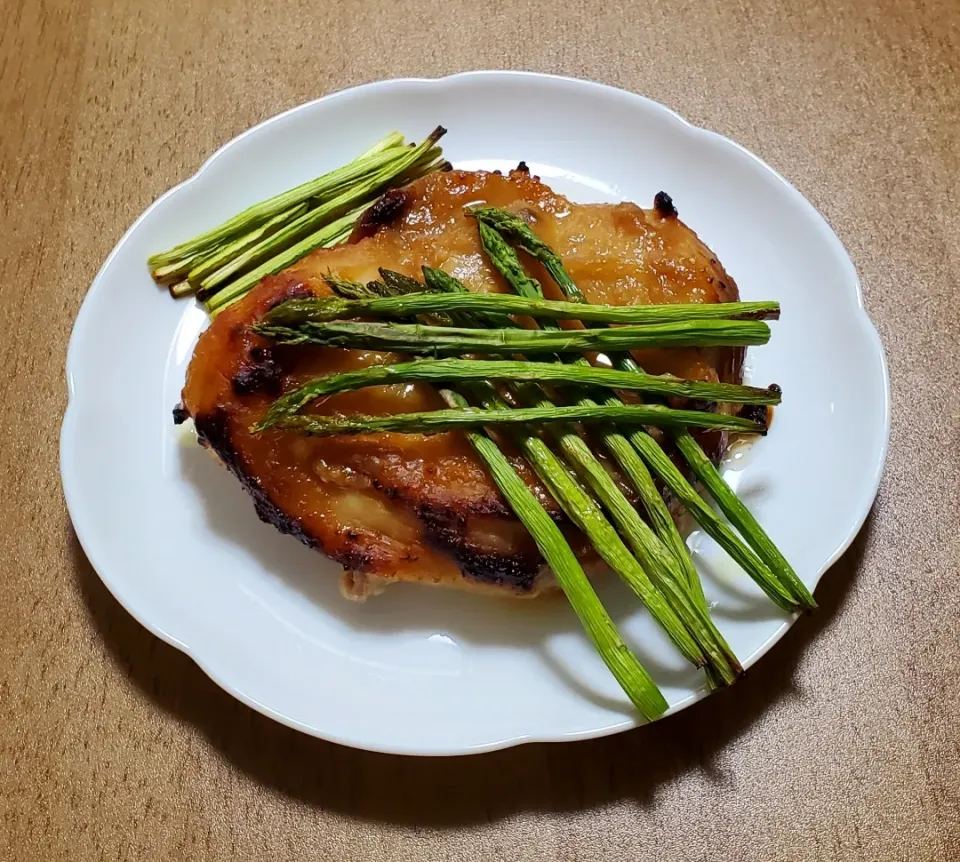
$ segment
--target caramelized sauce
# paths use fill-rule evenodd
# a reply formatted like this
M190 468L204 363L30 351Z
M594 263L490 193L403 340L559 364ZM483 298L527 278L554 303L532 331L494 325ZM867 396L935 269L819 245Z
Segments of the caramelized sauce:
M255 348L265 346L247 327L275 303L302 291L328 295L323 277L328 271L358 282L376 279L379 265L418 277L423 265L446 269L473 291L504 292L507 286L482 255L473 221L462 215L465 204L487 203L521 212L537 233L557 251L589 302L599 303L719 302L736 298L736 287L692 232L677 219L632 205L572 205L533 178L456 171L432 175L412 185L400 222L352 245L317 251L279 275L267 278L241 302L223 312L201 338L189 371L183 399L193 417L224 412L238 465L281 510L296 517L299 526L349 569L402 578L448 581L460 579L459 567L433 537L437 518L455 526L469 545L498 554L529 553L532 542L510 513L465 438L461 434L415 435L383 434L311 440L278 430L254 436L248 429L266 411L271 399L261 392L239 396L230 390L230 378ZM318 414L361 413L384 415L440 408L444 403L430 385L409 384L380 386L335 395L309 407ZM285 392L315 376L403 359L401 355L327 348L296 348L278 353ZM677 349L638 352L638 362L649 371L703 380L737 379L740 359L738 351ZM525 462L513 456L516 465L539 498L555 513L556 505L534 479ZM561 298L557 288L535 261L528 263L549 297Z

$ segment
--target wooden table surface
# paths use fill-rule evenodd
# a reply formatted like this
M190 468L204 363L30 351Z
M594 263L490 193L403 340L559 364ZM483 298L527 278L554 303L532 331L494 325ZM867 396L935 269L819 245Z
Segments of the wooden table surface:
M960 4L955 0L709 0L672 3L394 0L300 3L290 0L0 0L0 441L0 545L5 587L0 609L0 860L190 859L595 860L957 860L960 856L960 548L960 351ZM364 81L481 68L528 68L591 78L641 92L738 141L780 170L830 221L859 267L867 305L888 350L893 380L894 426L888 466L876 506L858 541L818 589L821 611L800 621L743 684L659 724L613 738L570 745L536 745L474 758L419 760L357 752L302 736L262 718L220 691L187 658L147 634L107 593L78 547L65 510L58 476L58 429L65 403L64 354L74 317L95 271L130 222L161 192L192 173L215 148L252 124L307 99Z

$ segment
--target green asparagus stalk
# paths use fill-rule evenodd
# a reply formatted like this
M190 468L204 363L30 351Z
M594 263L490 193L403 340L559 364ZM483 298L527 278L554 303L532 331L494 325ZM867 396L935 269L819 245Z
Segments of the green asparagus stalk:
M203 279L223 266L235 257L255 246L265 238L270 236L286 225L296 220L309 210L309 204L304 202L275 216L260 226L219 248L190 269L187 278L191 283L199 285Z
M644 570L649 573L653 583L667 601L709 660L709 666L728 684L732 684L742 670L732 651L716 629L708 613L696 606L687 595L688 586L674 569L674 560L620 489L608 471L592 452L588 444L568 426L558 425L550 426L561 452L606 511ZM536 387L528 386L520 389L521 403L535 403L538 409L544 409L550 400L538 397Z
M190 255L171 263L151 269L151 277L158 284L171 284L186 278L191 268L196 266L213 252L207 251Z
M710 658L709 671L712 682L732 683L742 671L739 661L714 624L704 603L699 605L688 597L689 587L685 573L666 547L642 519L582 438L564 426L550 426L561 450L605 507L639 559L651 573L657 585ZM525 274L518 257L498 233L480 221L481 243L490 261L512 288L529 297L543 295L539 281ZM626 439L610 426L600 431L604 444L629 475L647 471ZM545 410L553 403L541 395L539 387L528 385L519 389L520 399ZM584 395L577 403L581 409L596 408L596 403ZM584 367L591 367L584 357L577 357L575 361ZM548 321L545 326L556 327L556 322ZM613 399L613 408L619 404Z
M551 494L574 524L585 534L599 555L637 595L662 626L683 655L696 666L701 667L708 662L704 652L664 596L654 585L647 573L628 549L595 500L579 484L560 459L538 435L521 428L514 437L521 451ZM473 390L482 408L479 412L497 416L526 412L511 409L490 384L477 384ZM462 408L463 413L473 408Z
M479 223L506 236L515 242L525 251L541 263L569 301L587 304L584 296L567 272L560 259L547 244L542 241L522 219L504 210L490 207L479 207L468 210L468 214L476 218Z
M367 207L364 205L331 222L314 233L304 238L294 245L280 251L262 264L219 290L206 304L209 311L214 314L248 292L265 276L274 274L291 265L315 248L326 247L338 244L348 237L356 220Z
M661 478L703 529L718 542L778 607L790 612L797 611L798 602L784 587L771 571L736 535L705 502L654 440L644 432L630 432L629 439L650 466ZM698 444L697 449L702 452Z
M495 311L485 311L479 309L469 312L454 312L449 314L451 325L464 326L472 322L475 327L495 329L508 329L517 327L517 323L506 314ZM459 297L477 295L469 293L464 285L457 279L442 270L423 266L422 271L426 288L434 294L446 294Z
M415 293L399 297L377 297L366 300L348 300L337 297L319 297L289 300L271 311L266 317L267 322L291 325L307 322L318 323L363 317L382 318L398 318L429 314L469 313L526 315L535 319L578 320L607 324L652 324L717 319L761 319L772 318L779 314L779 305L772 302L644 305L640 306L581 305L574 302L555 301L502 294L484 294L468 292L462 294Z
M722 523L678 471L670 473L665 462L657 460L654 447L645 442L646 434L632 434L631 439L646 458L661 464L658 472L678 498L691 501L687 507L703 529L717 541L754 579L779 606L788 610L795 609L796 602L806 608L816 608L815 600L789 564L749 511L723 479L719 472L690 433L683 431L672 435L682 455L727 517L755 551L756 555L750 553L737 536ZM564 267L560 259L523 221L504 211L491 208L472 209L474 216L508 235L526 251L540 261L569 300L585 302L583 295ZM634 360L628 356L615 357L620 370L643 372ZM785 596L788 591L792 599Z
M343 297L369 297L377 291L377 286L381 283L372 281L366 284L345 279L328 272L324 277L324 281L331 289Z
M397 177L391 185L395 187L399 187L434 172L445 172L453 169L452 164L443 156L442 148L436 146L420 160Z
M422 292L425 286L413 277L380 267L378 271L382 279L382 289L381 296L386 299L391 298L395 299L400 296ZM373 281L372 286L376 287L377 283Z
M255 328L262 335L282 343L318 345L435 355L473 353L522 354L601 352L655 347L710 346L740 346L766 343L771 335L767 324L757 321L705 320L701 321L621 327L610 329L540 331L516 329L491 330L378 322L333 322L324 324L304 323L293 328L259 323Z
M279 230L308 211L308 203L302 203L297 206L281 213L258 227L221 247L214 249L207 254L191 258L186 267L186 279L171 286L170 291L174 298L180 298L197 292L202 280ZM161 281L157 274L162 274L162 269L153 273L154 280ZM171 272L180 270L182 267L170 268ZM199 298L203 299L205 294L199 290Z
M332 298L355 300L367 302L377 298L394 300L407 293L420 293L423 289L423 285L408 276L392 271L380 267L379 272L383 281L356 282L344 279L332 273L327 273L324 277L325 282L338 296Z
M482 432L468 430L467 439L484 463L507 502L533 538L544 559L550 567L585 630L609 669L635 706L647 720L654 720L666 711L667 703L649 675L626 645L589 582L579 562L557 526L532 493L494 442ZM452 408L462 409L468 407L465 398L449 390L441 390L441 394Z
M441 410L382 416L356 414L348 416L288 415L277 418L272 426L296 431L309 436L324 437L342 435L382 433L412 433L429 434L489 426L583 422L609 422L660 427L698 427L761 434L765 433L764 426L744 418L691 410L677 410L658 405L621 405L614 406L596 405L588 407L574 406L554 406L502 411L470 410L459 411Z
M785 558L748 509L730 488L716 468L693 437L686 434L677 434L674 438L681 453L722 511L768 567L777 575L781 582L805 610L814 610L817 606L816 601Z
M207 299L231 278L270 258L276 250L315 232L319 228L336 218L370 200L429 153L445 131L439 126L418 146L404 151L401 157L390 162L382 168L352 184L334 198L306 212L237 255L233 256L224 264L200 280L199 298Z
M330 247L344 243L348 240L353 231L356 221L366 209L366 207L361 207L356 210L337 222L335 231L330 231L326 229L317 232L313 237L319 237L322 233L328 237L317 243L314 247L323 248ZM313 239L308 238L302 242L305 245Z
M331 192L342 188L396 160L405 153L402 134L394 132L349 164L248 208L220 225L166 251L156 254L149 258L149 264L153 270L182 261L186 258L209 249L250 230L260 225L277 215L304 201L321 198Z
M775 391L729 384L702 383L678 378L636 374L591 366L551 364L503 360L495 361L453 359L431 360L427 359L387 365L377 365L317 378L276 400L259 426L261 430L270 426L278 418L296 413L313 400L336 393L377 385L416 382L446 382L460 380L489 380L581 384L644 391L714 401L766 404L778 404L779 394Z
M174 299L178 299L186 297L195 293L196 287L188 281L184 280L168 285L169 292Z

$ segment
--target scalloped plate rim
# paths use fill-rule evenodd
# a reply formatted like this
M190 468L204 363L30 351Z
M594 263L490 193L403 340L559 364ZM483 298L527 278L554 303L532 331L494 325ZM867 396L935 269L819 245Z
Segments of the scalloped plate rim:
M526 71L478 70L437 77L407 77L364 83L293 106L254 125L223 144L203 162L196 172L156 198L122 235L97 272L77 314L68 347L66 365L68 400L61 427L60 446L61 474L66 502L79 543L99 578L126 611L155 636L187 655L215 684L251 708L288 727L328 741L375 752L427 756L449 756L493 751L526 743L574 741L607 736L637 727L639 722L628 719L588 730L553 734L528 733L442 750L408 749L394 745L379 746L370 742L322 733L318 729L275 710L245 693L176 635L150 617L150 613L97 563L99 554L85 539L66 449L76 421L76 401L83 386L78 357L88 323L92 297L102 286L101 281L128 238L165 202L199 180L216 161L241 142L289 116L327 102L367 90L413 84L435 86L484 77L525 80L545 80L570 85L590 87L633 100L666 116L691 134L708 137L721 146L732 147L774 178L814 223L847 273L845 284L853 284L859 324L868 335L883 378L884 443L876 455L865 506L857 514L848 533L813 579L812 587L848 549L866 521L878 491L888 451L891 423L890 377L885 352L877 330L865 309L862 286L851 258L827 221L785 177L757 156L734 141L718 133L692 124L672 109L645 96L602 83L560 75ZM796 617L784 621L742 664L749 669L779 641L795 621ZM707 696L701 689L673 705L663 717L674 714Z

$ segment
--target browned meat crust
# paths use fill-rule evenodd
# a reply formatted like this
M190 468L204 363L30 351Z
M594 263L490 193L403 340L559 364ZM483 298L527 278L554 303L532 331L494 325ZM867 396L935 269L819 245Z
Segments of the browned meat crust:
M317 251L284 272L265 280L241 301L221 314L202 336L190 366L178 420L193 416L199 437L242 482L262 519L344 565L352 590L368 593L391 581L410 581L533 596L552 582L535 545L509 510L463 436L455 433L428 436L383 434L313 440L280 430L254 435L249 430L275 396L318 374L396 360L397 356L327 348L275 348L251 332L249 325L275 304L293 296L330 294L322 278L328 271L360 282L375 278L380 265L416 276L422 265L443 267L475 291L501 291L506 288L481 255L474 224L463 215L464 206L484 202L518 211L560 255L590 301L623 304L662 302L721 302L737 300L737 287L710 252L679 219L669 195L658 193L652 211L630 204L576 206L521 168L506 177L491 173L452 171L433 175L387 195L364 216L347 246ZM376 387L334 396L312 407L318 412L389 414L442 407L436 392L423 385ZM636 354L647 370L702 379L740 381L742 350L651 350ZM520 473L566 531L588 565L592 554L520 457L510 454ZM702 442L718 457L723 445L721 434L703 435ZM545 273L537 272L548 292L553 289Z

